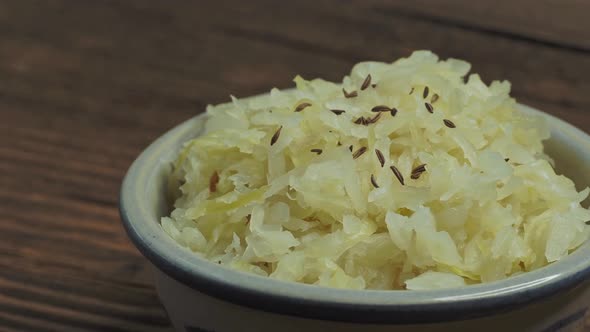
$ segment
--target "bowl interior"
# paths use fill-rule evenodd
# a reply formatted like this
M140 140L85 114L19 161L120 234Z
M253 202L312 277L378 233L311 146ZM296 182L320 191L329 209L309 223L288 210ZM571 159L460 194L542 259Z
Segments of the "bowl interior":
M210 295L248 306L270 311L316 318L341 320L343 313L351 312L347 320L365 314L363 321L379 322L393 319L411 321L413 317L423 322L425 312L429 312L432 319L455 319L458 313L463 317L483 314L527 302L550 295L581 282L590 272L590 243L586 243L571 255L551 265L528 273L491 283L470 286L458 289L423 291L359 291L332 289L275 280L230 270L208 262L176 244L159 226L160 218L169 214L170 208L166 198L167 176L171 169L170 165L184 142L199 135L202 131L205 115L200 115L179 125L161 137L148 147L132 165L123 183L121 194L121 216L129 236L146 257L160 269L179 281ZM546 152L555 159L557 172L570 177L580 190L590 185L590 137L580 130L554 117L520 104L521 111L546 116L552 132L552 138L546 142Z

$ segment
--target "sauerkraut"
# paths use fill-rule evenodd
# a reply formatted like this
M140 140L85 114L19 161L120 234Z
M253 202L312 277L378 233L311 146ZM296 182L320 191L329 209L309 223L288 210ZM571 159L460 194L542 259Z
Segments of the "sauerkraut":
M590 193L588 188L579 193L571 180L554 172L551 158L544 154L542 141L551 135L543 119L518 112L507 81L484 84L477 74L467 75L471 64L457 59L440 60L430 51L418 51L393 63L365 62L357 64L341 83L295 78L296 89L281 91L273 88L268 95L241 100L232 97L232 103L208 107L204 134L184 144L174 164L169 183L177 198L170 216L161 219L162 228L181 245L216 264L276 279L347 289L426 289L454 287L497 280L545 266L565 256L588 239L590 212L579 204Z

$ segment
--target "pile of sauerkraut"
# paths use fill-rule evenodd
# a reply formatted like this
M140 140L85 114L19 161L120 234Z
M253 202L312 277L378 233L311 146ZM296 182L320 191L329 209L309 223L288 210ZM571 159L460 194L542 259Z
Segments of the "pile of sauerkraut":
M341 84L295 77L296 89L283 91L274 89L267 95L208 107L205 134L185 144L173 166L169 184L176 195L173 213L161 221L162 227L175 241L211 261L234 269L278 279L332 287L356 289L422 289L445 288L492 281L536 269L563 257L588 239L590 212L579 204L590 193L588 188L578 193L572 181L554 172L551 159L543 153L543 141L550 136L543 119L520 113L509 93L509 82L483 83L477 73L466 77L471 64L455 59L440 61L432 52L420 51L393 63L365 62L357 64Z

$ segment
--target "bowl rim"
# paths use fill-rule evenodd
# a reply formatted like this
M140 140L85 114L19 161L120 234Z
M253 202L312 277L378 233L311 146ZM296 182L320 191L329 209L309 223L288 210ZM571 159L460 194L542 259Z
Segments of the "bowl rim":
M167 161L162 155L178 148L179 144L202 122L206 114L200 114L178 125L150 144L131 165L122 183L119 204L120 215L127 234L138 249L153 265L174 279L200 292L221 300L263 311L306 318L355 323L396 324L444 322L484 316L504 312L572 288L582 283L590 274L590 245L588 241L568 256L546 267L498 281L451 289L414 291L348 290L329 288L278 280L237 271L209 262L179 245L162 230L158 218L149 213L149 200L146 195L153 184L152 177ZM579 146L580 150L590 151L590 137L585 132L558 118L525 105L517 104L521 111L546 116L553 135L561 136Z

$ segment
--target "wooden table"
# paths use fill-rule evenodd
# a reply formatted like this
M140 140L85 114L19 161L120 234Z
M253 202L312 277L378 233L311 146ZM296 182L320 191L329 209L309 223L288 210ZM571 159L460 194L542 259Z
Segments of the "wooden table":
M244 96L292 86L293 75L339 80L355 62L367 59L389 61L409 54L416 49L431 49L443 57L466 58L487 82L496 79L509 79L513 85L513 94L521 101L560 116L586 130L590 130L590 3L584 0L554 1L425 1L294 1L286 2L266 1L45 1L0 1L0 253L0 331L170 331L170 324L154 290L148 264L128 240L121 225L117 210L118 188L129 164L148 143L176 124L203 111L206 104L227 101L229 94Z

